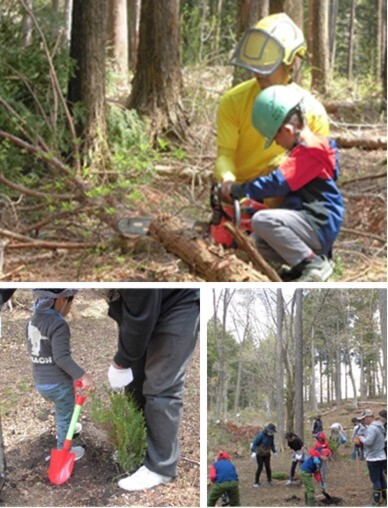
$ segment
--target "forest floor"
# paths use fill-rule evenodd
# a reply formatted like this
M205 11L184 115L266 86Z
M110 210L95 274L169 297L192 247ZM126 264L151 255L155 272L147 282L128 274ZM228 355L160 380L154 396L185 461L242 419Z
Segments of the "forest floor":
M220 432L214 424L210 424L208 430L213 437L208 438L208 461L210 466L219 450L224 449L230 453L239 476L241 506L304 506L304 488L298 479L293 486L286 486L289 475L292 454L287 445L282 452L275 436L275 445L279 451L278 456L271 456L271 467L273 472L283 473L284 480L274 480L272 485L268 485L265 471L263 471L260 480L262 485L258 488L252 487L255 481L256 463L252 461L249 446L256 434L252 426L234 426L229 423L220 425L224 428ZM335 422L341 423L346 431L348 442L340 446L335 455L334 459L327 464L326 490L331 496L337 498L336 506L371 506L371 486L365 461L352 461L350 457L354 447L349 442L353 428L351 417L359 415L361 408L370 407L376 415L381 409L386 408L385 401L370 401L370 404L359 404L357 412L352 412L346 405L336 408L327 415L322 417L324 429L328 435L330 425ZM315 490L317 505L322 506L327 505L326 499L321 493L317 483ZM309 424L305 431L305 443L309 448L313 443ZM222 436L222 443L217 440L214 436ZM328 409L320 408L323 416ZM250 433L249 438L245 431L247 427Z
M231 68L204 68L184 71L187 110L192 112L186 139L176 146L167 144L167 148L160 152L159 160L155 165L151 182L138 188L139 199L126 202L126 196L115 196L124 203L129 215L147 215L153 217L162 212L181 218L209 220L211 215L209 204L209 191L216 150L216 111L221 94L231 87ZM101 246L95 249L71 250L47 250L7 249L3 266L3 275L0 280L24 281L47 280L104 281L195 281L202 280L184 262L168 252L154 239L145 237L120 241L115 233L103 224L85 224L89 230L89 241L97 240ZM387 281L386 234L387 229L386 168L386 150L340 149L341 173L339 184L345 201L346 213L342 231L334 247L335 270L331 281ZM332 116L332 131L344 135L363 133L364 137L386 136L386 124L376 104L377 100L372 96L364 108L349 113L346 108ZM81 224L63 223L61 227L54 225L47 226L47 231L41 231L45 239L75 241L74 232L79 233Z
M179 464L179 477L172 482L147 491L129 493L117 487L118 479L124 475L112 459L113 450L100 427L95 424L90 415L90 401L86 401L81 417L83 430L76 442L86 448L85 456L76 464L70 480L61 486L55 486L49 483L47 476L48 463L45 459L55 445L55 427L52 406L39 395L33 385L29 358L26 353L24 333L26 322L31 314L28 310L31 304L31 290L18 290L17 300L23 300L23 306L18 305L11 312L7 310L2 313L2 336L0 340L0 407L7 462L7 481L0 495L0 506L199 506L199 356L198 346L187 373L182 424L180 430L181 458ZM89 290L83 290L78 295L68 320L72 331L72 342L73 356L94 378L99 393L107 383L107 371L115 351L117 332L115 322L108 317L106 303Z

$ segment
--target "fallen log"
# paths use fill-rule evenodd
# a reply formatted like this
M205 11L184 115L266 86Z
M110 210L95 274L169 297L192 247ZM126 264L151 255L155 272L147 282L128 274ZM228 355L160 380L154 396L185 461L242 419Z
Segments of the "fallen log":
M354 147L363 149L368 150L387 149L387 138L383 136L378 137L376 136L347 136L336 134L331 134L330 137L335 140L339 148L350 148Z
M233 255L225 251L218 252L212 249L197 232L188 230L186 226L176 218L165 214L161 214L153 220L149 228L149 234L163 245L167 251L175 255L189 265L196 274L206 281L211 282L244 282L269 281L266 277Z

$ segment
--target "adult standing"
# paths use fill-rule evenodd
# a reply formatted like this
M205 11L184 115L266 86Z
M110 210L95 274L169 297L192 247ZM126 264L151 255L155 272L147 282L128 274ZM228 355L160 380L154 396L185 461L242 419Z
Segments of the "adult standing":
M293 451L292 458L292 462L291 466L290 477L286 484L286 485L290 485L294 484L295 480L294 478L297 465L303 463L306 457L303 440L293 432L287 432L285 437L287 441L288 447Z
M384 467L386 463L386 454L384 450L385 440L386 433L382 421L375 420L373 412L369 409L365 409L357 419L359 421L366 426L365 436L359 436L354 438L354 443L358 444L362 443L364 447L364 451L370 479L373 487L373 505L377 506L381 504L382 500L386 500L386 479L384 473Z
M267 87L278 84L288 84L292 88L298 90L303 97L306 108L306 116L309 127L315 133L327 135L329 131L329 121L324 107L307 91L292 82L294 72L298 58L303 57L306 51L306 45L303 33L286 14L281 13L268 16L260 20L254 27L247 30L234 51L231 64L251 71L255 77L238 85L225 93L221 99L219 106L217 120L217 156L214 173L215 178L219 181L233 181L243 183L268 174L279 165L279 156L285 153L285 149L273 143L268 149L265 149L265 139L253 126L251 120L253 105L258 94ZM274 204L278 201L272 200Z
M118 323L119 329L118 347L108 374L111 387L116 390L124 387L132 392L136 402L143 409L147 428L147 452L144 464L133 474L119 481L119 486L125 490L132 491L147 489L170 481L177 476L177 467L179 456L178 434L183 406L182 395L186 370L197 341L199 318L199 289L119 289L109 293L109 315Z
M323 423L321 417L321 415L317 415L313 421L312 428L312 436L315 437L318 432L322 432L323 430Z
M272 485L272 474L270 461L271 457L271 452L277 454L274 443L274 435L277 431L275 425L270 422L255 438L251 446L252 458L257 460L257 470L255 476L255 480L254 487L260 487L260 476L264 465L265 466L268 484Z

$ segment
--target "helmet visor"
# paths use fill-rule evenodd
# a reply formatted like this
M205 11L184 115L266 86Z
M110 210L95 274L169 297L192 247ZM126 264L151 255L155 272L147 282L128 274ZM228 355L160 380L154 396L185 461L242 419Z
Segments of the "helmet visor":
M284 49L278 41L270 35L262 30L253 28L246 31L237 46L230 62L233 65L242 67L253 72L264 76L269 75L275 71L281 64L284 58Z

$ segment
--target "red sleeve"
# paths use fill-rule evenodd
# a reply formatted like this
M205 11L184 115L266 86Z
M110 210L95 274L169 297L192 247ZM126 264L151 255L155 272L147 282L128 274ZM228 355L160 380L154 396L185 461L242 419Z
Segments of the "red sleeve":
M211 465L210 467L210 471L209 476L212 483L214 483L216 479L217 474L214 465Z
M322 482L321 475L320 471L318 471L313 474L313 475L315 479L318 483L321 483Z
M335 166L331 152L329 156L328 150L321 149L317 147L306 147L300 144L291 152L287 158L279 167L279 169L283 175L291 190L295 191L301 188L311 181L317 178L328 179L333 178Z

